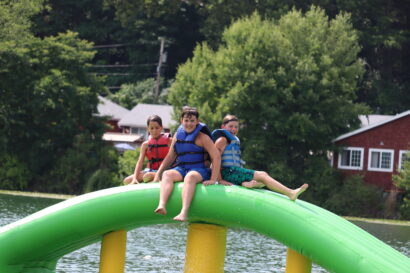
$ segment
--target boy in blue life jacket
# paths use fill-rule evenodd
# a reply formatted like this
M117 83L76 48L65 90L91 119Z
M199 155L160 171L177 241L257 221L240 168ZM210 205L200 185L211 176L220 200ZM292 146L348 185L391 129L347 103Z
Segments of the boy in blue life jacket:
M220 172L220 154L213 142L211 136L211 132L205 124L199 122L199 112L194 108L188 107L184 107L181 116L181 124L172 140L169 152L163 161L154 178L154 182L159 181L162 173L163 173L160 185L160 198L158 206L154 213L165 215L167 213L166 206L168 199L172 192L175 182L183 181L182 200L182 208L179 214L172 219L179 221L187 221L189 208L196 189L196 184L201 182L205 185L215 184ZM209 153L211 160L212 170L206 166L206 160ZM176 159L176 167L165 171L163 171L175 161Z
M231 183L235 185L242 185L250 188L254 187L258 187L258 183L263 183L269 189L284 194L294 201L302 193L308 188L308 184L304 184L300 187L296 189L290 189L285 186L271 177L265 171L257 171L243 168L242 164L239 138L236 136L239 129L239 121L237 117L233 115L228 115L224 117L221 129L215 130L212 134L215 144L221 155L222 160L221 167L221 176L222 178L221 183L226 185Z

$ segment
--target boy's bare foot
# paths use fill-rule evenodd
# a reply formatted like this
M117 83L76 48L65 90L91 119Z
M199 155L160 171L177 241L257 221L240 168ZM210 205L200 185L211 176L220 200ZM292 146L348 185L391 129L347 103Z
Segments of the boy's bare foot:
M154 212L158 214L165 215L167 214L166 208L161 206L158 206L156 210Z
M296 189L291 191L291 193L287 196L291 199L289 200L295 201L298 197L301 194L307 189L309 185L307 184L303 184L302 186Z
M243 184L241 185L247 188L261 188L265 187L265 184L262 183L255 180L251 180L251 181L241 183Z
M188 220L188 218L186 214L181 212L181 213L174 217L173 220L180 221L182 221L183 222Z

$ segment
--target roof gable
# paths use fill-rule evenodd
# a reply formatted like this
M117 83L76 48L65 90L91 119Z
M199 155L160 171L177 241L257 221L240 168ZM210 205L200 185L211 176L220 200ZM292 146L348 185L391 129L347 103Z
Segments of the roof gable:
M381 121L373 123L370 123L370 125L363 127L348 133L342 135L333 140L333 142L336 142L347 138L364 132L391 122L399 119L408 115L410 115L410 110L409 110L402 113L396 115L389 118L383 119L382 117Z
M151 115L157 115L161 117L164 128L169 128L175 123L172 119L172 110L173 112L172 106L168 105L150 104L138 104L118 122L119 126L140 127L146 127L147 118Z
M105 98L100 96L98 96L100 102L97 107L98 112L97 116L108 116L112 118L113 119L119 120L123 118L129 111L129 110Z

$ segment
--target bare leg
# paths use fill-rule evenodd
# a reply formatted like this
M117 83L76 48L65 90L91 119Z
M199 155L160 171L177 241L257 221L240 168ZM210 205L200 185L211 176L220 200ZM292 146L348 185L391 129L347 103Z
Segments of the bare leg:
M255 180L251 180L251 181L242 182L242 184L241 185L248 188L261 188L265 187L265 184L262 183Z
M162 215L166 215L167 211L166 210L166 205L171 194L173 190L174 184L174 182L183 180L182 179L182 177L179 172L178 172L174 170L169 170L163 173L162 179L160 183L160 198L159 203L157 208L154 212Z
M148 172L143 175L143 179L142 179L144 183L146 183L150 182L154 179L155 175L155 173L153 172Z
M123 180L123 184L125 185L132 184L133 179L133 175L131 175L127 177ZM138 175L138 179L140 182L143 178L144 173L142 172L141 171Z
M202 177L199 173L195 171L191 171L185 176L184 181L182 193L182 208L179 214L173 218L174 220L179 221L186 221L188 218L188 213L196 188L196 184L202 181Z
M308 184L304 184L299 188L293 190L285 186L271 177L265 172L261 171L255 171L253 179L254 179L261 182L266 185L269 189L283 194L289 197L289 199L293 201L297 199L299 195L303 192L308 188Z
M131 175L127 177L123 180L123 184L126 185L132 182L133 176L134 175Z

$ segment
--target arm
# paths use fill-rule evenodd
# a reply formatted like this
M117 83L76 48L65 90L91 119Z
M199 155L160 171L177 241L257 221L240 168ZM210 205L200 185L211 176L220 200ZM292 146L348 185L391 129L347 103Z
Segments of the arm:
M134 170L133 178L130 184L137 184L141 181L138 180L138 176L142 169L146 152L148 147L148 143L146 140L141 146L140 154Z
M220 137L216 140L215 145L216 147L222 158L223 151L224 153L225 148L228 144L227 139L224 137ZM233 184L227 181L223 180L220 172L219 171L219 175L218 179L219 181L222 185L226 185L230 186L233 185Z
M176 142L176 137L175 135L172 139L171 143L170 148L166 156L162 162L158 170L155 175L153 182L159 182L162 172L175 161L177 155L176 154L174 150L174 146Z
M202 133L199 134L199 139L202 145L206 151L207 151L211 158L212 162L212 172L210 180L204 181L203 183L204 185L208 185L215 184L215 183L220 175L220 170L221 158L220 153L213 142L212 141L208 136Z

